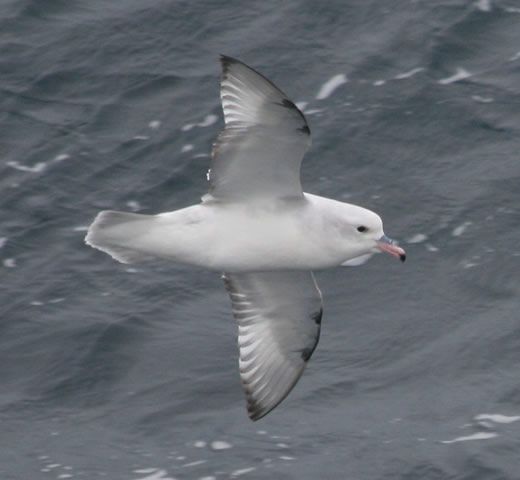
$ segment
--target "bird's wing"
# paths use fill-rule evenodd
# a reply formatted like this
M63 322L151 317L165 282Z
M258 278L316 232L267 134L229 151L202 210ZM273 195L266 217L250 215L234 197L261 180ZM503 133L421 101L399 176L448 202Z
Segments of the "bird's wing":
M264 416L279 404L288 394L297 382L318 343L322 313L322 302L321 293L311 272L307 271L280 272L224 273L223 278L232 302L233 314L238 324L239 366L242 383L247 399L248 414L253 421Z
M218 137L213 147L211 164L208 176L210 184L209 193L204 200L233 201L245 202L281 198L302 198L302 189L300 181L300 166L304 154L310 144L310 131L304 116L292 101L270 81L254 70L241 62L222 55L221 100L224 114L225 128Z

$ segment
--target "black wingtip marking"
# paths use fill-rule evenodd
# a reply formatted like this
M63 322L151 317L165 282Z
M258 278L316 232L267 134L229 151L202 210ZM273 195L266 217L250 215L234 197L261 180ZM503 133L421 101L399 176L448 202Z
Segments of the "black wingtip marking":
M221 54L219 55L221 63L229 64L234 63L241 63L241 62L234 58L227 55Z
M314 348L304 348L301 352L301 357L305 363L306 362L311 358Z
M279 104L287 108L291 109L298 110L297 106L290 100L286 98L282 100L283 101Z
M226 74L229 70L230 67L237 64L246 66L248 68L252 68L250 67L249 67L239 60L235 58L222 54L220 54L220 61L222 68L223 73Z
M234 65L241 65L252 72L256 74L273 87L281 96L286 97L285 93L281 90L270 80L258 71L237 59L220 53L220 61L222 69L222 73L221 80L227 79L231 68ZM283 98L283 100L277 104L287 109L296 111L301 118L303 126L297 129L299 131L310 136L311 132L303 113L296 105L296 104L287 98Z
M248 408L248 415L251 421L256 421L258 420L267 414L269 412L265 412L265 414L262 409L257 409L253 407L252 406L249 410Z
M303 126L297 129L298 131L303 133L307 135L311 135L310 129L307 124L304 116L300 109L290 100L286 98L284 98L281 102L277 104L289 109L292 110L296 111L300 116L304 124Z
M220 54L220 61L222 70L222 74L224 78L228 73L230 68L233 64L238 64L243 63L238 60L232 57L222 54Z
M322 318L323 314L323 310L321 307L319 311L314 313L311 317L317 325L321 325Z
M267 408L267 409L255 401L252 393L246 384L243 381L242 384L246 392L247 410L248 417L253 421L256 421L268 414L276 405L271 408L272 409Z

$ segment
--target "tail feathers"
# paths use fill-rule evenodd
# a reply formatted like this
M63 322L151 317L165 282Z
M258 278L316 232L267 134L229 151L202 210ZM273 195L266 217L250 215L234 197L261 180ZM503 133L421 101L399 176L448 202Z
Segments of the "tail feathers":
M97 216L89 228L85 239L85 243L103 252L108 254L118 261L125 264L137 263L151 259L153 256L148 253L142 252L135 248L139 243L139 238L146 234L152 224L154 217L149 215L111 211L102 211Z

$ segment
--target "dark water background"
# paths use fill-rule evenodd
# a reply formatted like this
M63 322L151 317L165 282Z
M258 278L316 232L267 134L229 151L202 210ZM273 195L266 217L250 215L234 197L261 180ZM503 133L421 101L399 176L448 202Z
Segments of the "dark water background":
M520 479L520 112L520 1L278 1L2 0L0 6L0 479L149 479L332 479L469 480ZM381 255L362 267L317 273L326 307L320 344L303 378L288 399L268 417L254 424L247 419L237 369L236 333L227 296L216 274L160 263L129 268L82 244L86 227L101 208L155 213L194 204L205 191L209 146L222 125L218 94L219 52L238 57L268 75L297 102L304 102L314 142L303 166L305 190L363 205L382 214L388 235L401 239L410 259L403 265ZM315 98L328 80L343 73L348 81L323 98Z

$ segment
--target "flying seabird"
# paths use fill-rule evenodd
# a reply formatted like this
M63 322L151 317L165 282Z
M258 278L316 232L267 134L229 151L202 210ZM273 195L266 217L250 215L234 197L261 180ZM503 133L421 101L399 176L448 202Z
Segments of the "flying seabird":
M221 56L221 97L225 126L213 146L210 169L208 173L209 191L199 204L171 212L149 215L111 211L101 211L90 226L85 240L87 244L108 254L121 263L135 263L151 258L160 258L210 269L221 273L231 301L233 315L238 324L239 368L249 416L253 420L258 420L278 405L296 384L318 343L322 317L322 297L312 271L346 265L361 265L376 252L383 251L405 261L405 251L384 234L382 220L376 213L362 207L303 192L300 180L301 161L311 142L311 133L304 115L290 99L268 79L244 63L227 56Z

